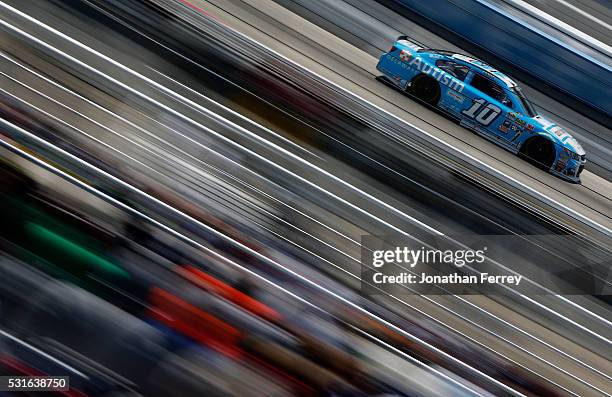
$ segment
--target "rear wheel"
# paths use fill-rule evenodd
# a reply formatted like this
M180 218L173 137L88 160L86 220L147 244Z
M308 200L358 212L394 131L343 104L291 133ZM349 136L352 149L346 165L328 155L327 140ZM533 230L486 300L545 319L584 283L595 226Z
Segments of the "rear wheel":
M530 162L540 167L549 170L553 163L555 158L555 152L554 145L549 140L542 138L532 138L524 144L521 150L521 154Z
M428 76L424 75L418 75L412 82L408 89L408 92L413 95L425 102L431 105L437 105L440 98L440 90L439 83L434 79Z

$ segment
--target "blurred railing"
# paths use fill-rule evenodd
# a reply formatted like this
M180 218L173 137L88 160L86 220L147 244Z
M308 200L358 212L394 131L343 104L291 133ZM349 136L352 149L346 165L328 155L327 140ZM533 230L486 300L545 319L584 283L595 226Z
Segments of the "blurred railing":
M155 228L188 245L205 252L223 263L247 273L256 279L277 289L318 312L331 316L369 338L385 345L374 336L363 330L350 319L339 317L329 309L333 300L335 307L345 308L344 313L358 313L414 342L430 353L441 357L504 395L524 396L525 395L449 354L392 323L354 302L299 274L293 270L177 209L110 174L47 142L31 133L0 118L1 129L10 136L20 137L20 144L6 140L0 139L0 146L46 170L126 213L151 225ZM185 221L214 235L230 245L277 269L292 279L306 287L321 293L321 299L315 303L305 299L298 294L254 270L246 267L225 255L172 227L167 225L169 219ZM117 188L126 190L134 194L132 201L141 205L142 209L136 209L97 187L74 176L78 168L80 174L88 176L107 189ZM428 366L415 358L396 349L390 349L418 366L453 383L462 390L475 395L479 394L434 368ZM61 164L70 168L63 170L52 164ZM193 278L188 272L181 275L188 279ZM36 149L36 155L29 153L31 149ZM20 145L27 146L29 150L24 150ZM329 297L332 301L327 301L324 297Z

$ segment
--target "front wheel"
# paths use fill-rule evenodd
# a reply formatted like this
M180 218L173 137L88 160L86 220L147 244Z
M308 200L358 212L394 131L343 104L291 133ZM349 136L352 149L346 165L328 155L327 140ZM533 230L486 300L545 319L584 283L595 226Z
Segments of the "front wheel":
M436 106L440 98L440 90L439 83L434 79L428 76L424 75L419 75L413 80L411 84L408 88L408 92L413 95L425 102L431 105Z
M542 138L532 138L525 143L521 149L521 155L527 159L530 162L538 166L547 170L551 168L555 158L555 151L553 143L546 139Z

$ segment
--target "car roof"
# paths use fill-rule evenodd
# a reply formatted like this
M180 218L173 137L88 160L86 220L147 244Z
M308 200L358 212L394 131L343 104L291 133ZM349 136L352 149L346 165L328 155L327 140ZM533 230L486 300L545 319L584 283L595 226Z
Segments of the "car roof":
M460 60L465 62L483 71L487 74L492 76L498 79L505 84L508 88L512 88L517 86L516 82L506 75L493 67L477 59L461 54L454 53L449 57Z
M445 55L450 58L459 60L464 62L470 65L499 80L509 88L513 88L517 86L516 82L508 76L489 65L478 59L462 54L447 50L429 49L420 49L419 52L440 54Z

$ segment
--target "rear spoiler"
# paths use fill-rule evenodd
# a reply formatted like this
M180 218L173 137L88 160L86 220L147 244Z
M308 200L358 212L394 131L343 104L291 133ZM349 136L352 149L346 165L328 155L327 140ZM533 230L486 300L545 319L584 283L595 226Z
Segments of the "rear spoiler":
M413 43L417 44L423 48L428 48L425 44L409 36L405 35L399 35L401 36L397 37L396 41L403 40L409 41Z

